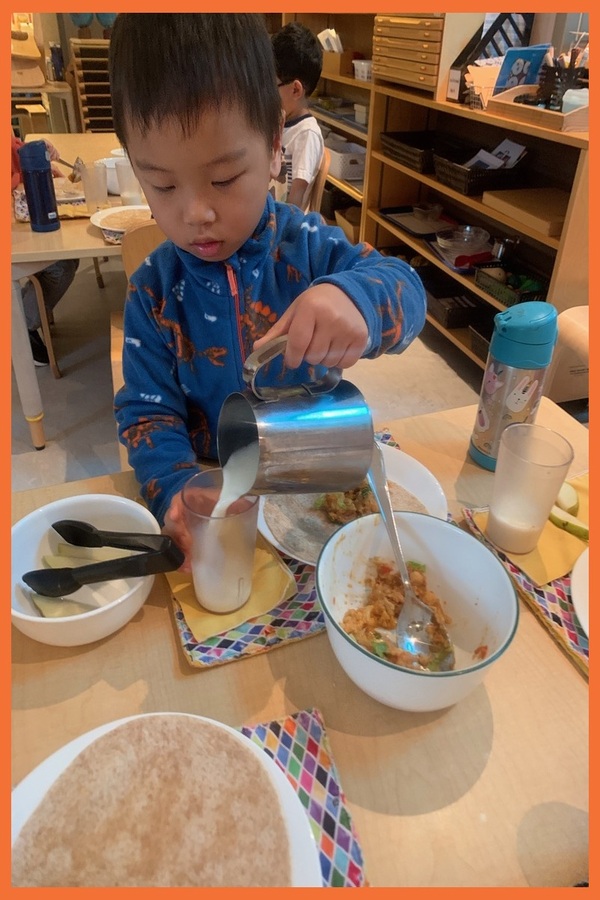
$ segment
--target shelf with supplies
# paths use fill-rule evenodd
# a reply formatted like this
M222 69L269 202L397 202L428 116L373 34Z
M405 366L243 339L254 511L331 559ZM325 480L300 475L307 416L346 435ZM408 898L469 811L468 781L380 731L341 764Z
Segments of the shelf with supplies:
M443 273L450 276L459 284L488 303L498 311L505 309L505 305L478 286L475 282L473 275L453 272L430 247L427 241L414 236L398 226L393 224L376 210L370 208L367 212L367 218L383 227L392 235L436 267Z
M355 102L369 106L366 131L326 110L314 110L315 117L329 129L366 146L365 183L351 182L330 175L327 186L362 206L359 239L379 248L399 245L451 277L458 293L469 292L489 309L489 321L506 306L475 280L475 274L451 270L437 255L432 246L381 215L381 209L424 203L442 204L444 214L461 223L482 227L499 243L512 246L516 271L541 273L547 286L546 299L561 311L568 307L588 305L588 280L589 202L588 198L589 134L555 130L534 122L446 100L449 67L484 18L484 14L378 14L284 13L283 21L300 20L316 34L326 27L335 27L346 50L351 48L373 62L373 80L362 82L348 72L324 71L318 89L321 95L341 98L349 105ZM444 167L438 158L429 170L418 171L399 154L395 159L382 143L381 134L419 133L439 134L490 152L505 138L528 149L522 162L524 187L540 190L557 189L569 198L560 234L527 220L518 207L492 205L492 195L509 184L479 189L479 178L467 178L466 191L452 176L442 181ZM448 328L428 313L429 322L478 365L483 366L481 354L472 348L472 328ZM418 85L407 68L407 60L420 65L438 65L434 83ZM447 157L449 177L456 174L452 165L463 167L469 156L460 161ZM433 32L427 36L412 33L421 26ZM435 53L436 60L413 55ZM417 39L432 46L413 47Z
M435 176L416 172L392 159L379 151L372 151L372 157L393 168L408 175L424 185L472 210L483 217L493 215L494 220L502 224L508 228L526 235L536 241L556 250L561 246L558 238L546 235L528 227L516 219L503 214L497 211L491 212L490 208L483 204L480 197L472 197L461 194L437 180Z
M323 81L329 81L366 91L371 92L374 82L355 78L354 76L326 73L328 74L322 74L321 79Z
M322 110L311 104L310 110L316 119L331 128L349 135L355 139L365 142L367 139L367 128L354 123L350 120L340 116L336 116Z
M506 305L476 282L473 273L456 271L442 261L428 242L409 233L380 213L387 207L409 207L418 203L441 204L444 214L463 224L483 227L495 240L516 242L511 259L516 268L541 274L547 287L546 299L560 311L568 307L588 305L588 135L572 132L559 132L528 123L509 119L457 104L435 99L415 89L400 87L375 79L372 94L360 238L379 248L400 243L452 278L458 291L467 290L489 306L489 320ZM433 134L434 139L465 145L465 156L459 167L463 169L473 146L490 151L505 139L526 147L517 183L469 194L441 180L439 165L417 169L417 153L407 152L407 158L380 138L382 134L396 137ZM449 329L429 315L427 320L480 366L485 363L470 345L472 335L469 329ZM561 225L546 227L544 198L553 194L567 199ZM520 205L527 191L525 187L538 198L539 219L526 216Z
M363 200L363 182L348 182L330 175L327 175L327 182L336 187L361 204Z

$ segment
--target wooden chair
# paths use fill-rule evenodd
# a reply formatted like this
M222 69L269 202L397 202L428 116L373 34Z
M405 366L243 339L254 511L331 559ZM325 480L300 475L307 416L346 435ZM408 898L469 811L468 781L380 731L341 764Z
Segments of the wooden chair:
M128 279L150 253L167 238L154 220L148 220L133 226L124 233L121 245L121 252L125 273Z
M50 327L54 322L54 316L52 311L48 311L44 301L42 288L39 280L35 274L28 276L34 288L40 319L42 333L48 354L50 366L53 376L57 379L62 377L62 373L58 364L53 344L53 339ZM100 288L104 288L104 283L98 259L94 257L93 261L97 283Z
M121 244L121 252L125 273L128 279L144 260L166 237L155 221L151 220L134 226L124 233ZM124 383L122 369L122 357L124 336L123 325L123 311L111 312L110 327L111 366L113 388L114 395ZM122 471L130 468L127 459L127 452L119 441L119 452Z
M329 170L331 157L329 149L325 147L319 169L313 183L307 210L309 212L320 212L322 197L327 177Z
M53 317L52 313L48 313L45 303L41 283L36 275L33 274L28 277L34 287L38 308L42 332L48 355L50 365L53 376L57 379L62 377L62 373L58 365L55 354L50 326L53 321Z

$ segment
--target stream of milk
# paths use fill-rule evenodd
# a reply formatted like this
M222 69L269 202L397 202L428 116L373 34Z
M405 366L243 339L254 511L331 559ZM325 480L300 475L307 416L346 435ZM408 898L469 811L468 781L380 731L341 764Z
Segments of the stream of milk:
M226 512L230 505L248 493L253 486L257 470L259 448L257 444L249 444L233 452L222 469L223 482L220 495L212 513L213 517L225 516Z

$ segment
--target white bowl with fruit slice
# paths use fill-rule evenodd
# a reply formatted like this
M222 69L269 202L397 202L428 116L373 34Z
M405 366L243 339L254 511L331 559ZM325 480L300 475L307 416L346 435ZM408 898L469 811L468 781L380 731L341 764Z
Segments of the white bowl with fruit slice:
M16 523L12 529L12 570L11 615L14 626L25 635L39 642L56 646L79 646L102 639L115 632L132 619L143 605L154 583L154 575L121 578L84 585L65 598L47 598L37 595L23 580L23 575L32 570L55 567L61 564L74 567L117 557L121 551L114 548L65 546L59 535L52 527L53 523L63 519L82 520L99 528L113 531L160 534L160 527L154 516L138 502L115 495L89 494L60 499L37 509Z

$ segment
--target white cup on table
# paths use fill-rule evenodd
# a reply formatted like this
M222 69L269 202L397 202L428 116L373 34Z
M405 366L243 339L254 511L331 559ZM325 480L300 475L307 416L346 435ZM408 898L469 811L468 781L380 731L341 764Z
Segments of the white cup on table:
M245 495L236 499L224 509L215 509L223 484L223 471L219 468L211 468L195 474L184 486L182 494L186 522L192 538L191 562L194 591L201 606L214 613L226 613L236 611L247 602L251 593L257 530L259 501L256 495Z
M134 205L140 205L144 202L141 187L128 157L124 156L115 158L115 167L118 185L121 198L121 204L125 206Z
M574 453L572 446L563 436L543 426L531 423L515 423L506 427L501 436L486 529L486 535L493 544L503 551L517 554L531 552L536 546L572 462Z

